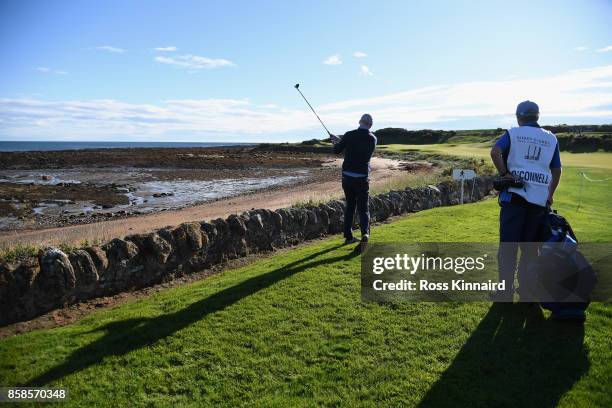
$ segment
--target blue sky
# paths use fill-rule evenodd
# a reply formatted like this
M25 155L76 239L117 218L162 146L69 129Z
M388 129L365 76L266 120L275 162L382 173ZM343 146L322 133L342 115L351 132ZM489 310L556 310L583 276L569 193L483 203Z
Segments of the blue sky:
M292 85L297 82L333 132L341 133L355 126L360 113L371 112L376 128L391 126L450 129L505 127L513 125L513 109L520 100L533 99L541 105L542 123L612 123L612 3L608 1L297 1L4 1L0 1L0 140L283 141L325 136Z

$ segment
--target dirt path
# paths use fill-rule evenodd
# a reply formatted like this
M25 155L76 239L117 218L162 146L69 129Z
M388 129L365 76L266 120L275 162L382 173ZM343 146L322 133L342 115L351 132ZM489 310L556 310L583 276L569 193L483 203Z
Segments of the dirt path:
M167 226L173 226L185 222L208 220L227 216L256 208L267 208L272 210L290 206L295 203L311 200L327 200L342 197L339 175L333 179L299 185L283 187L275 190L258 192L220 200L187 208L95 223L44 229L0 232L0 248L9 248L19 244L36 246L65 244L70 245L81 245L84 241L93 242L104 242L116 237L139 233L144 233ZM387 184L391 180L407 173L397 167L401 162L376 156L372 161L371 187ZM338 166L340 159L332 165Z

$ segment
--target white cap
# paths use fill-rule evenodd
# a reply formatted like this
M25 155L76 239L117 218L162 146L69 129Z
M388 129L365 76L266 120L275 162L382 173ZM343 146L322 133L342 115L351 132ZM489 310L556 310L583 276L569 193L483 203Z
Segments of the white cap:
M373 124L373 120L371 115L367 113L366 113L361 116L360 123L362 122L365 123L372 125Z

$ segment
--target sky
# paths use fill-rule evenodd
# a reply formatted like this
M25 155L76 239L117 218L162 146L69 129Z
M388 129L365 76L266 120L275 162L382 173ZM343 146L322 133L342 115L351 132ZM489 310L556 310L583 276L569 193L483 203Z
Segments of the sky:
M293 1L60 1L0 0L0 140L280 142L326 137L321 126L293 86L296 82L332 132L341 134L355 127L362 112L372 113L375 129L392 126L413 129L460 129L505 128L515 125L514 112L517 103L528 98L540 104L541 124L612 124L612 2L608 0L556 1Z

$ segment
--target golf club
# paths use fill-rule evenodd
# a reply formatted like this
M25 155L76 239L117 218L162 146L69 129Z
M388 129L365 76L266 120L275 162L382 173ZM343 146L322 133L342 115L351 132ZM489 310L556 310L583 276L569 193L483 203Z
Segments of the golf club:
M297 83L294 87L300 94L313 112L328 134L331 138L332 135L327 128L320 118L311 105L301 91L300 92L299 85L301 84Z

